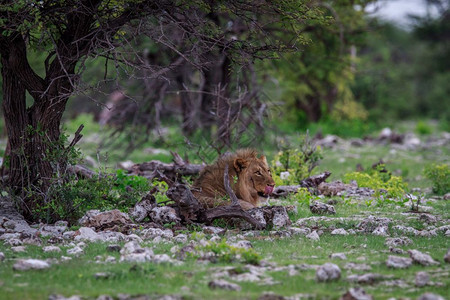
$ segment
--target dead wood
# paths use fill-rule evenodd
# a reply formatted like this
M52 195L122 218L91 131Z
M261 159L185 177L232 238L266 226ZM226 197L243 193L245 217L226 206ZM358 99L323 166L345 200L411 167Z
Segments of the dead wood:
M171 152L173 159L173 163L164 163L160 161L154 160L151 161L133 165L129 170L131 175L137 175L145 177L150 180L154 178L160 178L163 176L172 180L184 175L190 176L199 174L202 169L204 168L204 164L191 164L181 158L179 154Z
M320 183L325 182L325 181L331 174L331 173L327 171L323 173L321 173L321 174L309 177L303 180L297 185L283 186L279 186L275 188L272 194L273 197L277 198L281 197L285 197L293 193L297 193L298 189L301 188L312 188L316 189L319 185Z
M70 173L77 175L78 177L90 179L96 175L99 174L82 165L70 165L68 166L67 167L67 171Z

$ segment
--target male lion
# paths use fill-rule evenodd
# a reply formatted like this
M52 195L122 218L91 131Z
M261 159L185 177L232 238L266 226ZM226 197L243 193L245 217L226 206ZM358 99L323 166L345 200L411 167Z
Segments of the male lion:
M275 184L270 172L265 156L257 157L257 151L250 149L241 149L232 154L227 154L219 158L214 164L206 166L200 173L200 175L194 183L193 194L205 208L210 208L218 206L231 204L224 186L224 169L228 163L230 185L237 197L242 208L246 210L256 207L262 203L266 202L268 197L273 191Z

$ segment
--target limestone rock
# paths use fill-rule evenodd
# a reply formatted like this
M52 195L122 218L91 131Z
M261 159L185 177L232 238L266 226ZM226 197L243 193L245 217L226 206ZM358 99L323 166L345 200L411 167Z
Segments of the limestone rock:
M208 286L212 289L220 289L236 291L240 291L241 289L242 288L238 285L233 283L231 283L225 280L213 280L208 283Z
M349 291L340 298L340 300L372 300L373 298L372 296L367 294L361 287L357 287L353 288L350 288Z
M321 214L319 215L326 214L336 214L336 212L334 206L323 203L318 201L314 201L310 206L310 211L314 214Z
M317 270L316 271L316 280L320 282L337 280L341 277L341 272L340 268L336 265L331 263L326 263L323 265L319 266Z
M386 260L386 265L389 267L399 269L407 268L412 265L412 259L404 257L394 256L389 255L387 262Z
M43 247L43 251L47 253L50 252L59 252L57 253L61 252L61 249L57 246L45 246L47 247Z
M315 241L319 241L320 239L320 238L317 232L315 231L312 232L306 236L307 238L312 240Z
M423 294L416 299L419 300L445 300L444 297L441 296L436 294L430 293L425 293Z
M110 228L116 226L116 225L121 226L127 225L133 223L127 214L123 213L116 209L108 211L101 212L98 210L90 210L79 220L79 224L85 227L92 227L96 229L101 229Z
M428 273L423 271L422 271L415 273L415 285L418 287L422 287L428 284L430 277Z
M20 259L13 265L13 269L17 271L21 271L28 270L32 269L37 270L50 268L50 264L45 261L37 259Z
M417 250L413 249L414 250L408 250L408 252L410 255L410 256L414 262L420 264L424 266L435 265L440 264L434 260L433 259L430 255L423 253Z

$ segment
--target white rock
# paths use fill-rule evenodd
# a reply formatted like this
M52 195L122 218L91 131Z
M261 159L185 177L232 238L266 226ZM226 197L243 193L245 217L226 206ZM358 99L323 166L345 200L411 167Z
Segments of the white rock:
M250 241L245 240L241 240L239 241L238 241L232 244L231 245L237 248L239 248L248 249L253 248L253 247Z
M280 178L283 180L287 180L289 178L290 174L288 171L285 171L280 173Z
M348 232L346 230L342 228L337 228L339 229L334 229L331 233L331 235L348 235Z
M50 268L50 264L45 261L37 259L20 259L13 265L13 269L21 271L33 269L45 269Z
M81 227L76 231L74 240L77 241L87 240L88 241L93 242L101 240L101 237L92 229L88 227Z
M84 251L81 247L77 246L73 248L67 250L67 254L69 255L73 255L77 256L83 254L84 252Z
M14 246L16 247L11 247L11 250L16 253L21 253L26 251L26 246Z
M316 280L320 282L337 280L339 279L341 275L341 271L339 267L337 265L330 263L326 263L323 265L318 267L316 271Z
M5 260L5 256L3 252L0 252L0 262L4 261Z
M43 251L47 253L48 252L61 252L61 249L57 246L45 246L47 247L43 247Z
M333 259L347 260L347 258L345 254L346 253L334 253L330 255L330 258Z
M305 236L311 233L311 229L307 228L301 228L295 227L291 227L290 230L292 235L303 235Z
M446 300L441 296L436 294L430 293L425 293L423 294L416 299L418 300Z
M417 272L415 276L415 285L418 287L422 287L428 284L430 278L428 273L423 271L419 271L421 272Z
M220 289L236 291L240 291L241 289L242 288L238 285L224 280L213 280L208 283L208 286L212 289Z
M394 256L389 256L387 262L386 260L386 265L389 267L399 269L408 268L412 263L412 259L404 257Z
M179 234L173 238L174 242L181 243L186 243L188 240L188 238L186 234Z
M372 234L380 236L386 236L390 235L388 233L388 227L384 225L381 225L377 227L372 233Z
M410 256L414 262L425 266L434 265L440 264L438 262L434 261L432 257L430 255L426 254L414 249L410 250L408 250L408 252L410 255Z
M319 241L320 239L320 238L317 232L316 231L312 231L310 234L306 235L306 238L310 239L314 241Z

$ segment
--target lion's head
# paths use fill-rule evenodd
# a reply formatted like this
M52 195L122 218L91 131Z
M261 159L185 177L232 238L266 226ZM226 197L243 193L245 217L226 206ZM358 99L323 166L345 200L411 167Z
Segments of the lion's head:
M238 157L234 159L233 166L238 178L237 187L237 191L242 199L253 199L253 202L259 202L264 199L256 200L260 197L266 198L271 194L272 194L275 183L273 179L265 156L257 157L255 156L250 158L246 157L247 158Z

